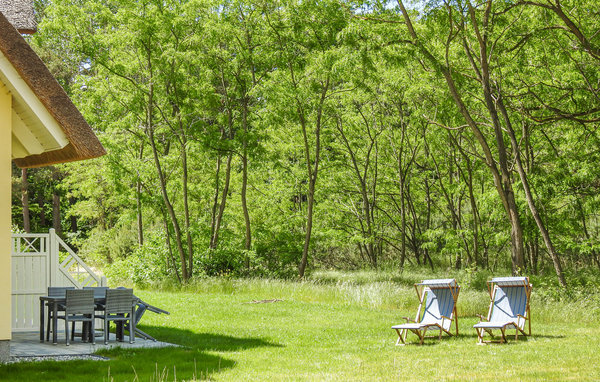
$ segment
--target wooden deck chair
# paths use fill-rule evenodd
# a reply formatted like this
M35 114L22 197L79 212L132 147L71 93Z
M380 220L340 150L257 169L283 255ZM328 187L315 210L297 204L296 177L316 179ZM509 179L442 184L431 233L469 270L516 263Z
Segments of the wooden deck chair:
M392 329L396 330L398 337L396 345L405 345L408 331L415 333L420 338L420 344L423 344L426 334L428 330L438 330L439 334L438 338L441 339L443 332L452 335L450 332L452 321L455 321L456 329L456 334L458 334L458 325L456 309L456 303L460 289L455 279L438 279L434 280L424 280L420 283L415 284L415 288L420 302L415 320L404 317L408 323L392 326Z
M515 329L515 340L517 340L520 331L523 335L531 335L530 306L529 304L532 286L529 282L528 277L502 277L494 278L488 282L488 287L490 295L490 304L487 317L479 316L481 321L474 326L478 335L478 344L483 344L491 342L506 342L506 329ZM493 337L492 329L497 329L501 331L501 339L498 341L484 341L483 337L486 331ZM528 327L528 333L525 332L525 328L526 322Z

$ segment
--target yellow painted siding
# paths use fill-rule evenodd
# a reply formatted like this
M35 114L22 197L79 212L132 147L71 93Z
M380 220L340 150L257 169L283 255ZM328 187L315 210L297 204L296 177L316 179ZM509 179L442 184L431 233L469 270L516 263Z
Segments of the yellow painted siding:
M11 291L12 287L11 280L11 165L12 161L11 154L12 108L12 96L4 84L0 82L0 340L11 340Z

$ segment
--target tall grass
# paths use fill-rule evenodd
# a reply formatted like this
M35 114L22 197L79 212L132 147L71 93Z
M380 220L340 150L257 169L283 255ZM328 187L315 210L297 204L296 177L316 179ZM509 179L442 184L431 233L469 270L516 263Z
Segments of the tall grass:
M163 290L196 292L197 293L216 293L234 295L255 295L257 300L277 298L279 299L363 307L371 309L391 310L410 313L415 311L418 302L414 285L424 279L455 277L462 286L457 306L458 317L475 317L479 314L485 315L489 306L489 294L486 281L492 278L490 274L483 272L475 274L464 271L457 271L449 277L447 273L432 273L426 270L420 272L368 271L351 272L331 271L314 272L307 280L293 282L276 279L265 279L205 278L196 280L182 287L173 285L165 286ZM581 321L592 322L600 320L600 289L587 284L587 289L581 286L567 298L554 290L557 286L552 284L548 277L532 277L534 285L531 302L532 309L535 313L534 319L546 322L567 322L575 318ZM540 282L541 286L536 286L535 280Z

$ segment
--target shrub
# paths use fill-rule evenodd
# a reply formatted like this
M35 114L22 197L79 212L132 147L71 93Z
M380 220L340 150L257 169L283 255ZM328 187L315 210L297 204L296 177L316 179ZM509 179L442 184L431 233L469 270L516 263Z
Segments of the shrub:
M139 287L144 287L169 278L176 278L172 267L169 266L168 259L169 254L160 231L148 232L144 245L138 248L129 256L116 260L105 268L105 273L112 285L117 284L133 284Z

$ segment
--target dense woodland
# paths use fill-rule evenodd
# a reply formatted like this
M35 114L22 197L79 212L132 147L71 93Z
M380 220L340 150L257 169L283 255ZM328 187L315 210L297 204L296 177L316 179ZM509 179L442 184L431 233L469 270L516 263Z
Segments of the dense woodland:
M43 231L54 225L89 261L129 270L134 280L172 278L182 282L199 275L303 276L312 269L421 266L433 269L484 269L521 274L554 273L559 284L566 285L569 272L600 267L600 134L600 12L594 0L448 0L381 2L270 0L47 0L38 2L39 31L30 41L90 123L109 153L102 159L47 168L13 171L13 220L16 230Z

